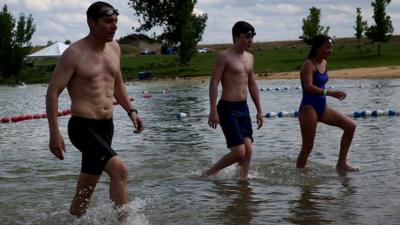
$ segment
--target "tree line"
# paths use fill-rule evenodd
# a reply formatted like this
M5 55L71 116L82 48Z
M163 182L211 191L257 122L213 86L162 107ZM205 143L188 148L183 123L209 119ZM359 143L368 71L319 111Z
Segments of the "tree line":
M356 32L355 37L360 41L364 35L374 43L378 44L377 54L380 55L381 53L381 44L389 41L391 37L394 30L390 16L386 14L386 8L391 1L392 0L376 0L370 4L372 5L374 11L373 20L374 18L375 25L368 26L367 21L363 20L361 8L356 8L356 19L354 28ZM303 34L299 38L303 40L306 44L311 44L312 40L316 35L323 34L328 35L330 27L326 27L320 26L320 20L321 10L315 7L309 9L310 13L307 18L303 18L303 27L302 25Z
M162 34L152 36L165 45L171 45L178 46L178 56L180 64L185 64L189 63L196 51L197 44L201 41L208 17L207 14L196 15L193 11L198 0L129 0L128 4L134 11L135 15L140 17L139 21L140 26L131 28L137 32L149 31L156 27L162 27ZM21 12L17 21L8 10L5 4L0 14L0 78L6 78L15 77L16 82L18 82L18 75L24 66L24 58L30 51L32 46L30 41L36 29L32 16L26 16ZM370 26L363 20L361 8L356 8L355 33L356 38L360 40L365 36L378 46L377 54L381 54L380 49L381 43L388 42L394 30L392 24L391 18L386 13L386 8L392 0L375 0L370 3L374 10L373 17L375 24ZM320 25L321 10L315 7L309 9L310 14L305 18L303 18L302 34L299 38L309 45L316 35L329 33L330 27L324 27Z

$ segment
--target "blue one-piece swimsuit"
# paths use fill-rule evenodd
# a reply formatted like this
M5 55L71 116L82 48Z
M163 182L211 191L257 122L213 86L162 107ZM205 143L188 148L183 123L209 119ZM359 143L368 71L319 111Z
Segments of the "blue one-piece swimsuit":
M303 106L308 105L312 106L315 110L317 113L319 119L322 116L325 111L326 105L326 96L324 95L320 95L308 93L304 90L304 85L302 81L301 80L301 84L303 89L303 97L299 108L299 112L302 110ZM325 85L329 79L327 71L323 72L325 73L320 73L316 65L316 71L313 76L313 85L314 85L322 89L325 89Z

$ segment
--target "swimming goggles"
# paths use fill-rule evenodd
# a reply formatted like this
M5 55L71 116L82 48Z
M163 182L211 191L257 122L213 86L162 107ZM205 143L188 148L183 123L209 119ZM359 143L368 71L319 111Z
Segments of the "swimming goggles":
M103 10L100 14L100 17L109 17L115 15L119 16L117 15L119 15L118 9L108 9L104 11Z
M240 34L244 36L243 37L248 39L253 38L256 34L256 32L249 31L246 33L242 33Z

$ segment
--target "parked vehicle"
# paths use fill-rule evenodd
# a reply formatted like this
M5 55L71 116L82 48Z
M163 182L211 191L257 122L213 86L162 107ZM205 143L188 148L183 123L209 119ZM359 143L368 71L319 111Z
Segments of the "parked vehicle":
M177 47L175 46L171 46L163 45L161 48L161 54L166 54L164 55L172 54L176 54L177 52Z
M197 49L197 52L200 53L208 53L213 51L209 48L204 47L204 48Z
M145 48L141 50L140 50L139 54L142 55L148 55L155 54L156 52L156 50L151 48Z

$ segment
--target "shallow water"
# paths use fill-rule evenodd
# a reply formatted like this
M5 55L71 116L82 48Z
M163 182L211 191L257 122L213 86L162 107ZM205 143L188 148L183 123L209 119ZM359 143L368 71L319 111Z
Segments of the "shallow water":
M124 160L129 168L129 193L130 203L126 206L131 216L124 224L215 225L302 224L400 224L400 202L399 198L400 180L399 123L400 117L372 117L356 119L357 130L349 155L349 162L362 168L360 172L343 175L335 172L341 130L320 124L318 128L315 144L306 172L299 172L294 168L301 140L297 118L281 118L265 119L264 127L254 132L254 150L249 182L241 181L235 178L236 167L224 169L216 178L204 179L200 176L202 169L210 166L228 151L220 128L214 130L207 126L207 115L209 111L207 82L182 80L173 82L129 83L127 87L129 95L136 98L137 107L145 122L146 131L138 135L132 134L132 126L121 106L115 106L114 112L115 132L113 147ZM47 120L43 119L4 124L0 124L0 224L117 224L115 213L108 200L108 177L103 175L95 191L91 205L86 216L78 220L68 215L68 207L75 189L76 179L80 169L80 154L71 144L67 136L66 127L69 116L59 118L60 128L67 145L65 161L58 161L49 153ZM384 79L380 80L331 80L329 84L348 93L348 98L342 102L332 99L328 99L328 104L345 113L364 110L391 109L399 111L400 79ZM29 85L25 88L11 87L0 87L0 117L45 112L45 85ZM280 90L260 91L264 113L297 110L302 91L295 88L300 85L297 80L278 80L274 81L257 81L260 88L280 88ZM69 99L65 91L60 98L60 110L69 108ZM188 116L179 121L175 116L176 112L186 112ZM142 98L145 90L153 94L151 98ZM254 118L255 109L250 101L250 110Z

